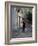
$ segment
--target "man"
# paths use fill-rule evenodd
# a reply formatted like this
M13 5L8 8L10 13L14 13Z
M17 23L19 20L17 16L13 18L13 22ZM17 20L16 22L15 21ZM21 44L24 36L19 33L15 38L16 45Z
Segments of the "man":
M23 20L23 32L25 32L25 26L24 17Z

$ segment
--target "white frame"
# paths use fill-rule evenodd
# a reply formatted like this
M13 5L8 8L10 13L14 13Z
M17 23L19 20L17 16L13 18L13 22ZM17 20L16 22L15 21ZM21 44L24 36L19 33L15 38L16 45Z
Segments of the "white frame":
M22 3L18 2L5 2L5 31L6 29L5 34L5 42L6 44L10 44L14 43L12 44L18 43L16 44L21 43L28 43L37 42L37 34L36 36L37 30L37 18L36 20L37 16L37 4L33 3L34 4L30 3L24 3L20 2ZM10 9L11 5L15 6L19 6L26 7L24 6L29 7L33 7L32 14L32 37L24 38L14 38L10 40L11 36L10 38Z

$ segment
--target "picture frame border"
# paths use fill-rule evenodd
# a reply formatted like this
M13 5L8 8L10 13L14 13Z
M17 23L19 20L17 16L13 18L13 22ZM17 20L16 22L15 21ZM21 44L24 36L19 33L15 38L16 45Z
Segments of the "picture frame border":
M25 42L15 43L13 44L22 44L33 43L37 43L37 5L36 3L32 3L22 2L18 2L6 1L5 4L5 44L12 45L13 43L8 42L10 41L9 36L10 35L9 32L9 18L8 14L9 16L8 4L11 3L15 3L19 4L17 3L24 4L35 5L36 6L36 10L35 8L36 11L34 12L36 12L35 16L36 16L35 22L36 20L35 24L36 28L35 31L36 29L35 34L35 41L29 41ZM7 11L8 11L8 12L7 13Z

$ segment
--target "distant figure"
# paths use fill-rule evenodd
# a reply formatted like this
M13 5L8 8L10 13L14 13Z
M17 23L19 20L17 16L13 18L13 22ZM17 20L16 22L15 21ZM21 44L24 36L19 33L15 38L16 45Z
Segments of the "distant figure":
M23 19L23 32L25 32L25 23Z

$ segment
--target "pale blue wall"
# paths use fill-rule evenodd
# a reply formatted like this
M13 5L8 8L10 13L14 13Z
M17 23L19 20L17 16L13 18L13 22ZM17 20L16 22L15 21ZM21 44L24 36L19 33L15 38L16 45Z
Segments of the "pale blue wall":
M11 9L12 13L12 29L16 29L16 8L12 7L12 11Z

